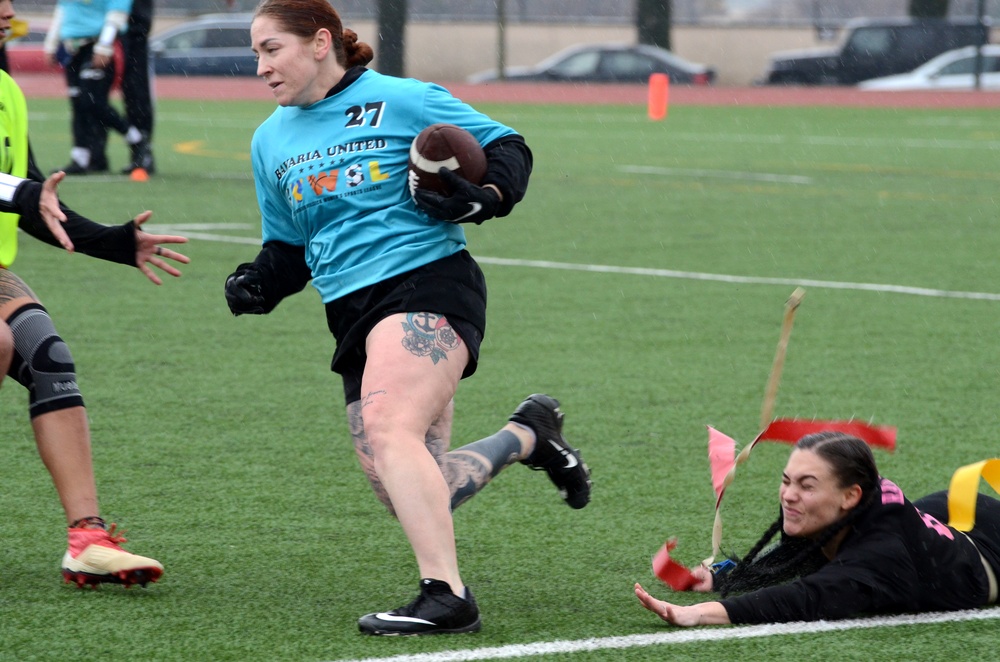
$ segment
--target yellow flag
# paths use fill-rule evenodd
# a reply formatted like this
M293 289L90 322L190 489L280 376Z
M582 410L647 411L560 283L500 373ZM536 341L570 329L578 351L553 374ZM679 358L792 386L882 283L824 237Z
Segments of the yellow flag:
M994 458L961 467L953 474L948 493L949 525L960 531L966 532L973 529L975 522L975 512L979 489L980 478L984 478L996 491L1000 493L1000 458Z

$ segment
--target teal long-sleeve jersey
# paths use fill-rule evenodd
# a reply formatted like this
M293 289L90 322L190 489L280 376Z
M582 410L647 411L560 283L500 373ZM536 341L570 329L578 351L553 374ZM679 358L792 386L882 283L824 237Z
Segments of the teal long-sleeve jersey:
M367 69L354 78L350 83L334 89L327 98L305 107L280 107L256 130L251 145L252 164L261 215L263 242L277 241L305 248L305 258L312 274L312 282L325 304L357 290L453 254L465 248L466 238L462 226L431 218L416 207L407 189L407 167L410 144L420 131L433 123L451 123L469 130L483 146L516 132L457 99L440 86L412 79L392 78Z

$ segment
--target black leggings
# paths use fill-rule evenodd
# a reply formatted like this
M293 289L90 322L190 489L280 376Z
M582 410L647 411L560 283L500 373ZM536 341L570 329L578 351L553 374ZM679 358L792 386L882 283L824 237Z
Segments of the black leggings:
M974 528L967 533L993 568L995 573L1000 577L1000 500L980 493L977 500ZM913 505L921 511L934 517L942 522L948 522L949 516L947 502L947 491L940 491L915 500Z
M97 169L105 169L107 165L106 147L108 131L113 130L124 135L128 129L128 122L110 103L110 94L116 73L114 60L104 69L92 69L93 44L82 46L66 67L65 74L70 93L74 146L89 149L91 154L91 166Z

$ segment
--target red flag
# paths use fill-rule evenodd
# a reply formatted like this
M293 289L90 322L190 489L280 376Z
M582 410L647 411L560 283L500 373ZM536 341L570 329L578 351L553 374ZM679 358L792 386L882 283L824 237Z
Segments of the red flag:
M735 465L735 441L731 438L708 425L709 440L708 446L712 483L717 499L717 504L721 500L726 484L726 478Z
M677 546L677 538L672 538L665 543L653 558L652 565L654 574L662 581L666 583L675 591L686 591L696 584L698 580L694 576L686 567L671 559L669 553Z
M883 447L891 451L895 450L896 434L896 428L889 426L873 426L855 420L845 421L822 421L814 420L808 421L789 419L774 419L758 437L758 440L774 440L794 443L804 436L818 432L831 431L840 432L854 436L873 446Z

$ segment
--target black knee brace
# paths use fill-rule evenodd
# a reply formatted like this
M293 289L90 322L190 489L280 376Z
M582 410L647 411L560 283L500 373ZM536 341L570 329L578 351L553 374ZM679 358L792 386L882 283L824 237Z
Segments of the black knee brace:
M85 405L76 381L75 366L68 347L58 334L45 308L39 304L31 303L16 310L7 321L14 337L14 354L8 374L29 390L29 413L32 418L51 411Z

